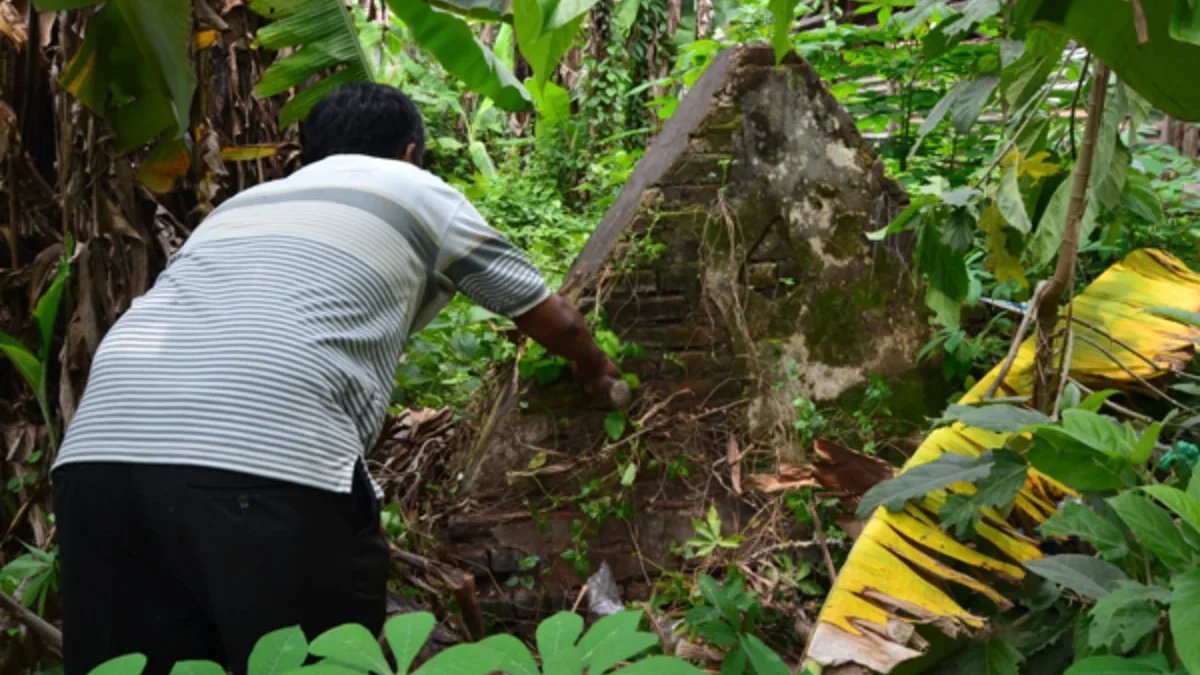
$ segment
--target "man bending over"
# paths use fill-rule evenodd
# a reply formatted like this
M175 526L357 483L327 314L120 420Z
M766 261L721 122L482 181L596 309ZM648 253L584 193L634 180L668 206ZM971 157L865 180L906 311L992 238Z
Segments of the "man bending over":
M62 570L66 674L81 675L112 656L139 651L149 656L148 673L165 673L177 660L212 659L242 674L256 639L275 629L299 623L310 639L331 626L357 621L377 633L384 620L389 553L379 534L379 503L362 458L380 433L394 385L394 371L410 333L426 325L457 291L514 321L525 334L573 363L578 379L591 394L603 394L620 373L592 338L576 308L550 290L526 257L486 223L463 195L418 166L424 143L424 126L415 105L396 88L354 83L334 91L314 108L304 130L304 168L281 180L259 185L228 200L205 219L149 291L112 327L96 354L87 388L52 471Z

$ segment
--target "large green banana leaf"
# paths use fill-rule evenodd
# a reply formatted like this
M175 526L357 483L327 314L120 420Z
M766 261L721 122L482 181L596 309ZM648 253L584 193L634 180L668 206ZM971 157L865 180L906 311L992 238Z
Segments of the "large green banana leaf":
M1200 13L1194 0L1138 0L1145 17L1146 40L1141 44L1134 4L1129 0L1019 0L1013 14L1015 18L1061 32L1080 43L1118 74L1120 78L1155 106L1174 118L1189 121L1200 121L1200 88L1196 84L1196 73L1200 66L1200 45L1175 38L1200 33L1200 29L1181 30L1183 8L1189 10L1194 26Z

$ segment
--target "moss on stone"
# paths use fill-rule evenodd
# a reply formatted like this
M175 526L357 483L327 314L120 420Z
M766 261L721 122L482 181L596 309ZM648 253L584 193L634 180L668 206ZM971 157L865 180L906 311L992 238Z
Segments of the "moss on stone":
M886 402L890 418L911 423L920 427L927 427L929 418L939 418L956 389L946 381L936 363L928 360L905 372L895 375L881 377L893 395ZM849 414L862 407L869 381L852 387L836 399L836 405Z
M839 259L845 259L853 257L859 253L863 247L862 239L863 235L863 229L858 214L852 213L841 213L836 218L833 235L825 249L833 256Z

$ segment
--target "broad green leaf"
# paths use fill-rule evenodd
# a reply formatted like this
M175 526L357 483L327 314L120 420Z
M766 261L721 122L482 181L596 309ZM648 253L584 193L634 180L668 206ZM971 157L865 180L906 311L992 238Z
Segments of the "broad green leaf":
M108 660L89 671L88 675L138 675L144 670L147 663L147 657L139 653L134 653L121 656Z
M923 195L914 195L910 204L886 227L867 233L867 239L874 241L881 241L889 235L909 230L921 222L923 209L931 203L937 201L935 196L921 194Z
M572 44L584 17L581 16L557 29L543 34L543 9L538 0L513 0L514 27L521 52L533 69L535 79L540 87L548 81L559 61ZM392 0L400 4L406 4L401 0Z
M1183 665L1190 674L1200 672L1200 639L1196 639L1200 632L1200 569L1194 568L1173 578L1169 616L1170 630L1175 642L1176 651Z
M1174 8L1169 25L1169 33L1172 38L1179 41L1200 45L1200 3L1195 0L1174 0Z
M1187 494L1195 500L1200 500L1200 471L1195 471L1192 475L1187 487Z
M560 612L540 623L536 631L536 641L539 653L543 659L551 658L562 652L576 649L575 645L583 631L584 621L580 615L569 612Z
M919 128L916 140L910 151L910 156L915 155L925 137L935 129L950 111L968 84L966 81L959 81L931 110Z
M774 49L777 66L791 49L790 32L795 19L798 0L769 0L769 8L772 14L772 20L771 43Z
M741 638L741 645L756 675L791 675L790 670L780 656L755 635L745 633Z
M979 481L976 492L970 495L952 495L939 512L944 529L955 528L960 538L968 535L980 518L980 509L1005 507L1011 504L1016 494L1025 485L1028 468L1025 459L1018 453L1004 448L989 452L992 456L992 466L988 475Z
M1132 659L1109 655L1091 656L1076 663L1066 670L1064 675L1170 675L1171 671L1162 654L1155 654Z
M34 394L39 394L44 371L44 367L35 354L22 343L6 333L0 332L0 352L7 356L29 385Z
M324 660L314 664L304 666L289 672L295 675L362 675L362 671L330 660Z
M1129 149L1123 143L1117 142L1108 165L1101 167L1094 167L1093 182L1094 180L1093 198L1097 198L1105 212L1112 211L1121 205L1125 197L1124 190L1130 171L1132 155Z
M114 131L119 151L130 150L141 146L169 129L174 137L187 129L192 95L196 82L188 52L190 41L190 3L185 0L111 0L92 16L82 45L64 70L60 85L94 113L105 118Z
M1000 638L993 638L981 644L973 644L969 646L954 659L954 669L957 673L977 675L1020 675L1019 667L1024 658L1021 652Z
M391 675L391 670L377 642L366 628L358 624L345 624L328 630L312 641L308 651L315 656L324 657L344 665L359 669L364 672L373 672L379 675Z
M742 675L746 672L747 658L745 650L739 645L727 653L722 661L720 675Z
M1103 415L1076 408L1062 411L1062 429L1076 440L1099 452L1115 457L1129 457L1132 451L1127 440L1123 427Z
M372 69L359 40L352 16L343 3L333 0L251 0L250 9L273 22L257 30L255 45L270 50L300 48L271 64L264 72L254 91L261 97L271 96L304 86L310 78L321 75L332 68L343 66L342 70L306 88L290 100L280 112L281 127L305 118L315 104L338 85L347 82L373 80Z
M60 259L54 280L37 302L33 314L34 322L38 328L40 341L38 352L38 358L43 363L47 363L48 359L56 321L65 285L70 272L69 258L73 251L74 245L72 241L68 241L67 248L67 254Z
M1168 513L1144 497L1131 492L1127 492L1106 500L1126 525L1131 530L1141 543L1170 568L1178 571L1192 567L1192 556L1187 553L1189 549L1179 529Z
M588 631L579 642L579 647L582 653L581 660L591 675L601 675L618 663L636 656L658 642L657 635L637 631L642 617L642 611L623 611L600 619Z
M611 440L615 441L621 438L625 431L627 423L626 415L623 411L615 410L607 414L604 420L604 427L607 434Z
M1127 575L1116 567L1100 559L1080 554L1064 554L1023 562L1026 568L1044 578L1071 590L1086 598L1099 599L1109 594L1119 581L1128 579Z
M989 452L978 458L969 457L951 452L947 452L933 461L910 468L895 478L876 485L864 495L857 510L857 517L867 519L881 505L892 511L900 510L908 500L922 498L931 491L941 490L952 484L961 482L972 483L986 476L991 470L993 463Z
M621 477L621 485L627 487L633 485L636 481L638 470L637 464L630 462L623 471Z
M486 648L498 653L503 663L497 668L508 675L541 675L533 656L525 644L512 635L493 635L478 643L480 647ZM407 672L407 668L398 668L397 672L402 674Z
M719 647L729 647L738 644L738 635L730 625L724 621L716 621L698 627L697 630L698 635L708 642Z
M308 656L308 644L302 629L297 625L276 630L261 637L256 643L248 659L247 675L280 675L300 667Z
M177 661L169 671L169 675L228 675L224 667L212 661L200 660Z
M1119 75L1121 79L1169 116L1186 121L1200 121L1200 88L1194 87L1194 69L1180 65L1200 63L1200 46L1171 38L1169 28L1176 0L1138 0L1144 11L1149 38L1145 44L1139 44L1132 3L1127 0L1019 0L1012 15L1019 23L1031 23L1060 32L1078 41Z
M187 0L112 0L109 5L117 7L142 58L143 67L156 82L157 88L165 94L178 132L188 130L192 97L196 84L196 80L188 50L191 33L190 21L191 17L190 4Z
M953 125L959 134L966 134L975 123L1000 82L1000 78L996 76L986 75L973 80L960 90L959 94L954 100L951 106L951 116Z
M1030 463L1040 471L1077 490L1092 491L1118 490L1136 483L1136 475L1128 458L1123 456L1113 456L1094 448L1058 427L1041 427L1035 433L1032 447L1027 456Z
M1127 177L1123 192L1122 204L1125 211L1148 223L1160 223L1164 220L1163 206L1157 192L1154 188L1150 178L1139 172L1131 171Z
M1066 45L1066 39L1043 31L1032 30L1025 42L1027 47L1023 55L1004 67L1001 73L1001 90L1010 108L1014 110L1023 110L1047 83L1048 79L1061 62L1063 49Z
M511 21L511 12L510 3L506 0L429 0L429 4L441 9L467 18L493 22L500 21Z
M616 11L616 23L621 36L628 37L629 33L637 18L641 5L641 0L621 0Z
M1165 604L1171 595L1166 588L1150 586L1131 580L1119 581L1110 594L1098 600L1091 611L1092 618L1089 629L1089 643L1094 648L1102 648L1119 653L1133 650L1139 641L1158 627L1160 612L1159 604Z
M470 26L459 17L436 10L423 2L408 0L389 0L388 4L397 17L409 27L415 40L449 72L468 88L493 100L498 107L510 111L523 111L533 108L533 100L529 93L513 75L475 35ZM536 69L540 64L535 63L536 54L525 49L525 43L522 39L521 26L517 17L517 34L523 52ZM530 2L536 5L538 0L519 0L514 5L514 11ZM556 64L561 54L553 60Z
M1015 160L1006 164L1003 170L996 199L998 207L1010 226L1027 235L1032 229L1033 225L1026 211L1019 183L1019 162Z
M436 622L435 616L427 612L413 612L399 615L387 622L384 627L384 634L396 664L396 672L403 674L407 673L413 661L430 636Z
M1076 407L1079 409L1091 412L1097 412L1102 408L1105 401L1112 396L1120 392L1116 389L1106 389L1105 390L1097 391L1090 394Z
M1113 160L1119 138L1119 126L1125 117L1128 107L1123 87L1110 87L1110 94L1104 107L1099 133L1093 157L1093 168L1088 184L1088 198L1084 213L1081 219L1079 244L1083 247L1094 228L1101 211L1101 186ZM1039 221L1031 246L1038 261L1044 263L1054 258L1060 248L1068 214L1070 197L1074 184L1075 172L1074 168L1057 189Z
M1143 491L1162 503L1182 520L1181 527L1183 536L1189 542L1192 554L1200 554L1200 501L1183 491L1166 485L1153 485L1144 487Z
M957 327L960 319L961 305L967 296L970 284L964 257L956 253L942 242L936 228L927 223L921 230L918 237L917 254L919 266L927 274L926 305L935 312L935 320L941 324L950 327Z
M480 643L455 645L435 655L419 667L412 675L485 675L501 669L504 665L510 663L508 654L501 650L487 647ZM547 661L546 674L554 673Z
M683 660L667 656L653 656L640 660L616 671L612 675L703 675L704 672Z
M950 404L938 422L959 421L968 426L998 433L1016 433L1032 426L1050 423L1050 419L1040 412L1030 408L1008 404L994 404L977 406Z
M543 24L541 30L542 35L552 32L570 24L575 21L585 18L589 10L595 5L598 0L542 0L544 15Z
M1115 523L1108 520L1083 504L1073 501L1068 501L1063 506L1060 512L1055 514L1038 528L1044 536L1076 537L1092 545L1103 558L1110 561L1119 560L1129 553L1125 532Z

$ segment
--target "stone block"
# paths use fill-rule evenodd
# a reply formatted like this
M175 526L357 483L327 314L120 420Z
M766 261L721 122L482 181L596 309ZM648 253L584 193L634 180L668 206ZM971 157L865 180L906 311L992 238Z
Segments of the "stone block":
M751 288L758 289L772 288L779 283L778 268L778 264L771 262L762 262L760 263L751 263L746 266L746 282Z
M684 154L659 182L660 186L681 185L711 185L718 186L723 184L734 163L733 156L728 154Z
M695 263L663 265L658 270L658 288L665 293L683 293L691 295L699 292L701 285L701 272L700 265Z
M691 348L719 346L724 347L729 339L728 333L722 326L678 325L667 325L665 326L642 326L629 330L623 337L647 348L678 350Z
M615 328L626 328L648 324L669 322L674 323L682 322L691 318L696 309L694 300L682 295L673 295L669 296L648 296L610 299L605 305L609 312L611 325Z

